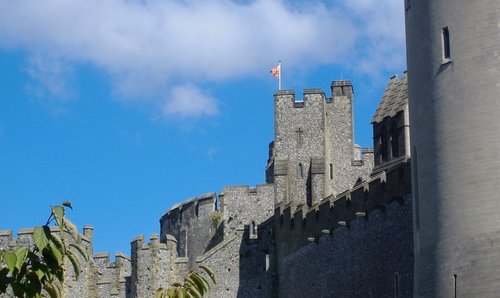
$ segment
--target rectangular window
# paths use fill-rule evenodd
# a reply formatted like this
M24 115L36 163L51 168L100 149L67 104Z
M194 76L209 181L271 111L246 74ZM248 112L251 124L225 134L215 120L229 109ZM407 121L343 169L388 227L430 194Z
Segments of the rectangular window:
M453 277L453 288L454 296L452 297L457 298L457 274L454 274Z
M396 272L394 276L394 296L395 298L399 298L399 291L400 293L399 284L399 280L400 278L398 273Z
M443 53L443 58L444 62L447 62L451 60L451 56L450 39L450 35L448 27L444 27L443 29L442 27L442 33Z
M267 252L265 255L265 271L268 271L269 269L270 264L269 255Z
M329 175L331 181L333 178L333 165L331 162L329 165Z

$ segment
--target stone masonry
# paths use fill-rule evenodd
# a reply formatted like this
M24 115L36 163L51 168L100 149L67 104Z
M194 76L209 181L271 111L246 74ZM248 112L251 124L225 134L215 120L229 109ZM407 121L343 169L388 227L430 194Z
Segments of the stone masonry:
M215 272L220 282L212 288L209 297L294 297L309 294L319 297L328 297L332 294L341 297L394 297L395 288L402 298L412 291L412 266L413 258L411 208L411 180L407 154L404 159L377 161L378 172L372 172L374 161L373 148L362 149L354 144L353 125L353 89L351 81L332 81L330 99L319 89L305 89L302 100L296 100L294 90L280 90L274 95L275 111L275 139L270 145L265 184L254 186L227 186L219 193L209 193L183 201L167 210L160 220L160 233L151 235L147 243L142 234L131 241L131 257L119 253L111 263L108 253L98 253L85 265L80 279L71 278L73 269L68 268L67 291L66 297L152 297L156 289L182 281L183 277L200 264L209 265ZM381 111L387 104L387 98L392 98L392 113L377 112L375 126L407 122L406 79L405 75L398 88L388 88L381 103ZM29 233L21 232L14 241L11 232L0 232L0 248L15 247L17 243L30 243ZM91 253L92 247L92 228L86 227L81 237ZM354 287L361 279L366 287ZM408 146L403 135L401 146ZM389 86L397 82L392 77ZM400 92L395 100L394 92Z

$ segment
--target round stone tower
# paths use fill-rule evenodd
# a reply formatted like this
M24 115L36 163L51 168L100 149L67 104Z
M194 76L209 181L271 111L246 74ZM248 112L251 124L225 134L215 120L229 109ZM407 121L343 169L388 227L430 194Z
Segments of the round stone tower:
M500 64L500 0L405 0L406 18L407 54L411 129L414 211L415 274L414 297L498 297L500 290Z

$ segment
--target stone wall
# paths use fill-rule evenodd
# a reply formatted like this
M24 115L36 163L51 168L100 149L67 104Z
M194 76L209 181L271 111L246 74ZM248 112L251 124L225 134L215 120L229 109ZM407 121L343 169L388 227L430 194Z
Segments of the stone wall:
M64 297L73 298L83 297L81 293L88 297L92 297L95 296L95 273L96 267L92 259L87 264L82 256L79 277L77 280L72 264L67 259L65 265L64 284L62 290ZM28 229L22 229L17 232L17 238L13 238L13 232L9 230L5 231L0 231L0 249L7 251L15 250L17 247L22 246L33 248L34 244L32 240L33 230L32 228ZM91 256L92 246L92 241L91 237L80 234L77 240L79 245L81 245ZM51 231L58 233L54 227ZM4 297L10 297L12 296L6 295ZM79 253L76 254L78 258Z
M359 217L352 221L348 225L339 227L331 233L326 233L283 259L279 268L280 279L279 281L280 297L411 297L413 289L413 251L411 197L407 196L401 201L394 201L381 209L372 210L365 218Z
M279 91L274 95L275 117L275 139L270 148L270 156L266 173L267 180L274 182L275 192L275 205L283 203L294 208L302 205L313 206L326 197L331 195L335 196L352 186L360 177L367 179L373 167L373 150L363 150L354 144L353 113L353 96L354 92L350 81L333 81L332 86L332 98L326 98L324 92L320 89L304 89L303 100L296 100L294 90L285 90ZM275 166L273 170L269 170L271 166ZM274 175L273 180L268 176Z
M276 202L295 205L311 203L312 197L310 191L310 186L312 158L318 158L324 161L325 144L324 112L326 99L323 91L319 89L304 89L303 101L296 101L294 90L278 91L274 96L275 122L274 156L275 162L275 188ZM324 175L324 167L317 174ZM286 167L286 172L280 171ZM281 170L276 169L277 165Z
M95 292L98 297L125 297L129 286L129 281L131 273L131 262L129 257L120 253L115 254L115 262L110 262L109 253L98 253L93 257L95 265Z
M350 190L343 193L335 198L329 197L313 208L302 206L292 213L290 206L278 207L275 212L276 224L276 244L280 297L299 297L313 290L314 296L323 297L332 296L330 286L337 286L336 294L342 297L380 297L389 296L393 297L394 281L396 274L401 281L398 285L400 293L411 293L413 250L411 203L411 186L410 167L408 163L403 163L387 172L381 172L370 180L359 183ZM378 272L384 272L383 287L377 285L383 281L376 279L365 287L359 280L371 280L365 278L368 273L375 276Z
M324 195L321 199L331 196L336 196L347 189L351 188L358 179L367 180L373 168L373 151L370 147L362 149L354 143L355 138L354 133L354 112L353 108L354 94L354 90L351 81L347 80L332 81L331 88L332 98L326 102L325 121L326 149L325 157L325 190Z
M158 235L154 234L150 238L150 243L144 243L144 236L139 236L134 239L131 244L131 263L132 267L130 281L130 287L129 292L131 297L143 298L148 297L153 297L155 292L159 288L164 288L173 283L179 281L178 270L174 263L177 256L176 251L176 246L177 242L173 239L166 237L166 243L160 243Z
M231 297L236 296L253 297L272 292L272 282L268 279L275 276L270 273L271 256L274 250L271 246L274 225L268 223L273 217L273 201L274 189L272 183L254 187L244 186L226 186L218 196L214 193L187 200L175 206L167 211L160 221L162 229L162 239L179 237L177 246L179 252L187 252L175 259L175 270L183 277L189 270L196 269L199 264L206 264L214 270L220 282L212 289L210 297ZM250 283L246 278L252 279Z
M171 208L164 214L160 220L160 233L162 243L166 239L166 235L171 235L178 241L177 248L177 256L187 258L188 262L188 267L195 268L195 261L196 257L202 255L211 247L215 246L218 242L222 241L220 228L214 221L216 216L218 216L218 196L214 193L209 193L183 201Z
M382 165L377 172L373 172L373 149L362 149L354 143L352 102L354 93L350 81L333 81L332 86L332 98L326 98L321 89L305 89L303 101L296 101L294 91L278 91L275 95L275 139L269 147L269 158L266 169L266 184L255 186L226 186L219 195L210 193L186 200L170 208L160 219L160 234L151 236L147 244L142 234L131 241L131 258L118 253L112 263L107 253L96 254L83 268L81 277L77 282L69 269L65 292L71 297L152 297L156 289L182 281L189 271L198 269L200 264L209 265L215 272L220 283L212 287L209 297L395 297L409 297L412 291L413 263L410 166L406 159L396 160L390 166ZM18 239L12 239L12 232L0 232L0 248L32 243L30 230L18 232ZM81 238L92 253L92 229L86 226Z

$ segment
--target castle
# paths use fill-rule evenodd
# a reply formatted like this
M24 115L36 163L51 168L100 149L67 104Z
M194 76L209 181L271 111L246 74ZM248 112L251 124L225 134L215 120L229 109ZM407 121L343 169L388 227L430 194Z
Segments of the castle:
M213 297L497 297L500 286L497 276L500 265L500 201L496 198L500 183L500 169L496 156L500 149L500 97L500 1L436 0L405 0L408 72L391 78L373 118L373 149L359 147L353 143L353 110L354 90L350 80L332 81L330 98L321 89L305 89L302 100L297 100L293 90L279 90L274 95L275 125L274 141L270 143L265 183L256 187L227 186L219 193L210 193L186 200L168 209L160 220L160 233L146 241L142 235L132 240L130 257L118 253L110 264L108 254L96 254L84 265L79 280L74 280L70 269L64 291L67 297L151 297L156 289L180 280L191 269L202 263L214 269L219 281L209 294ZM0 232L0 249L30 243L30 230L22 230L14 240L11 231ZM81 237L82 244L92 253L92 228L86 226Z

